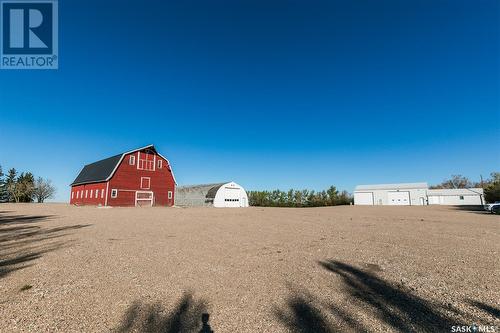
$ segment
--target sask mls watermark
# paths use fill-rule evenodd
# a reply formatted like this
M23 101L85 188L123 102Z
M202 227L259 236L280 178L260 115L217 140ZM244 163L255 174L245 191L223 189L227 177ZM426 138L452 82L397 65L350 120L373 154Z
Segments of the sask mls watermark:
M498 330L497 326L491 325L481 325L473 324L471 325L457 325L451 326L451 330L449 330L453 333L469 333L467 332L474 333L494 333L498 332Z
M0 69L58 69L58 0L21 1L23 0L0 0L0 26L1 32Z

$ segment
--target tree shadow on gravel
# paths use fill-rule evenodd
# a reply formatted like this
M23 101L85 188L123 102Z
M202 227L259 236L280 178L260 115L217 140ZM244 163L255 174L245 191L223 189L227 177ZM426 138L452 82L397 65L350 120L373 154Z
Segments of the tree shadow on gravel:
M291 332L306 333L315 333L352 332L366 332L368 331L363 324L354 319L351 315L340 307L333 304L325 304L312 295L304 291L293 290L294 295L287 300L287 309L275 309L275 315ZM296 294L302 294L299 296Z
M458 324L456 320L448 316L443 306L429 301L415 295L410 292L397 287L373 274L335 260L320 262L320 265L329 271L335 273L341 277L346 287L346 290L355 302L360 304L374 315L397 331L408 332L433 332L450 330L451 326Z
M44 254L68 245L72 241L54 241L54 239L63 237L69 235L69 231L76 230L90 225L75 225L59 227L43 227L43 222L53 218L55 216L47 215L7 215L5 211L0 214L0 278L4 277L13 272L33 265L33 261L40 258Z
M489 314L497 319L500 319L500 309L489 305L482 302L472 300L468 300L468 303L477 308Z
M208 322L208 315L206 312L206 302L202 300L195 300L191 292L186 292L180 300L175 305L171 311L167 311L160 303L146 304L136 301L129 307L124 316L120 325L115 331L119 332L169 333L186 332L191 332L210 333L212 331Z
M335 260L318 262L323 268L341 277L345 291L348 296L348 304L341 306L331 301L322 301L302 290L292 292L294 296L288 299L286 309L275 310L275 314L280 321L292 331L303 333L310 333L315 332L324 333L352 331L357 332L365 332L375 330L364 326L360 318L372 318L384 325L391 331L406 332L449 332L452 325L469 325L477 319L457 309L424 299L414 294L402 286L395 285L377 276L373 269L364 270Z
M0 213L0 226L8 225L23 224L30 223L34 223L52 218L53 217L55 216L51 215L7 215L7 212L3 211L1 212Z

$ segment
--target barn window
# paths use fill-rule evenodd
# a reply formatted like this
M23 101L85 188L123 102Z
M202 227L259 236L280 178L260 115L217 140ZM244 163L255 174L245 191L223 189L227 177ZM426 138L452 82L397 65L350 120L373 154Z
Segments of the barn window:
M459 198L460 200L464 200L464 196L460 196Z
M80 192L80 198L84 199L83 198L84 191L82 189Z
M132 154L129 158L129 165L135 165L135 156L133 155Z
M161 169L162 167L162 160L160 160L162 159L158 160L158 169Z
M168 191L168 199L172 199L173 193L172 191Z
M117 198L118 190L116 189L112 189L111 192L111 198Z
M93 190L90 190L90 198L93 198Z
M141 177L141 189L150 189L150 177Z
M79 199L79 191L76 191L76 198Z
M89 197L88 196L88 190L85 190L85 198Z
M95 191L95 198L99 198L98 197L99 190L97 188Z
M75 198L74 197L74 192L72 192L71 195L71 199Z
M142 170L147 170L154 171L155 163L154 161L155 157L153 154L143 153L142 155L139 151L138 156L138 158L137 169Z
M101 192L101 198L104 198L104 189L102 189Z

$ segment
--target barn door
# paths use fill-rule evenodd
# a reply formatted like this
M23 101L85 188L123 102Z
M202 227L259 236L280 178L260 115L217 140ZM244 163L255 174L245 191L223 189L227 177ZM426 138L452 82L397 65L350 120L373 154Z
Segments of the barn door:
M153 196L153 192L149 191L136 191L136 200L135 205L139 207L143 207L145 206L149 207L153 206L154 197Z

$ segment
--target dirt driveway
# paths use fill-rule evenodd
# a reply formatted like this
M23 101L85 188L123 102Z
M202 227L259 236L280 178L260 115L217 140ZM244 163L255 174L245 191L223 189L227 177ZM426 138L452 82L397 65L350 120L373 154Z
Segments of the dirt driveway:
M450 332L452 325L500 325L500 217L449 207L342 207L303 209L258 208L238 209L190 208L115 208L73 207L61 204L1 204L0 209L0 331L93 332L199 332L202 328L202 313L209 313L208 325L215 332L351 332L359 331Z

